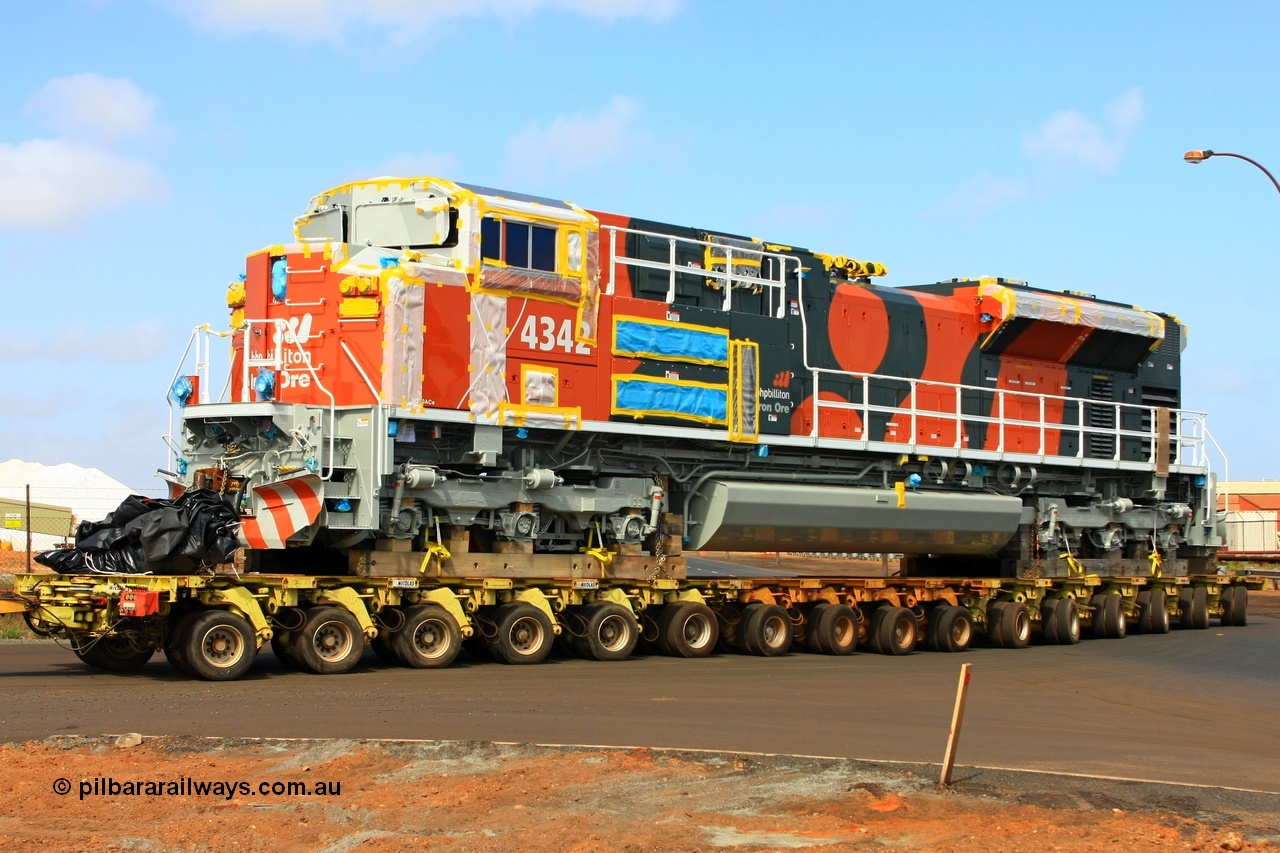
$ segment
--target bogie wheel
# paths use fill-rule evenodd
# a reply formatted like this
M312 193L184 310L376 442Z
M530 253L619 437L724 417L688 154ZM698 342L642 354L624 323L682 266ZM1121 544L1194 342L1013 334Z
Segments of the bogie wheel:
M972 642L974 631L973 617L966 606L938 605L931 613L931 621L929 635L929 648L941 652L958 652L967 650Z
M992 601L987 608L987 637L989 645L994 648L1003 648L1005 644L1003 615L1010 602L1004 601Z
M880 642L881 632L881 624L890 609L890 605L880 605L871 609L866 619L867 626L865 635L866 647L871 651L878 654L885 654Z
M154 647L138 647L125 635L108 635L87 642L80 648L75 649L75 653L81 661L91 666L113 672L130 672L138 669L150 660L155 651Z
M407 666L414 668L442 668L451 665L461 649L461 631L455 617L439 604L421 604L407 608L405 621L400 630L393 634L389 646L394 655Z
M715 648L718 638L718 624L715 614L703 603L681 601L665 605L658 617L659 634L658 641L662 653L670 656L691 658L709 656ZM744 638L750 621L752 608L747 608L737 629Z
M918 635L918 623L913 613L905 607L886 605L879 608L886 611L880 620L878 628L879 646L882 654L891 655L906 655L914 651Z
M166 623L165 638L161 648L170 665L180 672L189 676L196 676L196 672L190 666L185 658L187 643L186 634L193 619L199 615L199 611L173 614Z
M1081 642L1082 630L1078 604L1074 598L1060 599L1055 611L1055 641L1060 644L1073 645Z
M404 665L404 662L394 648L394 634L389 634L383 629L374 639L367 641L367 645L371 648L379 659L385 663L396 666Z
M818 629L818 625L822 618L822 614L833 606L828 602L818 602L809 609L806 615L806 623L804 631L804 647L809 651L820 654L829 654L825 641L825 637ZM856 643L856 631L855 633L855 645Z
M536 664L546 659L552 649L554 634L550 617L539 608L527 602L517 601L499 606L494 613L494 622L496 626L496 634L489 644L498 661L510 664Z
M1106 630L1105 607L1108 596L1102 593L1092 595L1089 602L1092 609L1091 622L1091 632L1093 637L1098 638L1107 638Z
M1031 617L1026 603L1021 601L1010 601L1004 609L1001 616L1002 624L1000 632L1004 647L1015 649L1025 648L1029 645L1031 637Z
M615 602L602 601L589 605L581 611L586 624L584 636L574 638L575 649L584 657L600 661L616 661L628 659L634 651L639 641L639 627L633 614L629 609Z
M1110 639L1119 639L1125 637L1127 632L1127 617L1122 596L1117 593L1105 595L1102 607L1102 617L1103 637Z
M239 678L249 670L256 656L257 649L254 631L247 619L230 611L212 609L192 615L184 632L185 646L183 656L195 676L209 681L227 681Z
M816 607L810 612L809 632L810 648L814 648L813 643L815 634L822 645L817 650L822 653L840 656L852 654L857 647L858 635L857 613L850 607L842 604L825 606L820 610Z
M1191 627L1197 629L1208 629L1210 620L1208 607L1207 590L1204 586L1193 588L1191 597L1190 618Z
M271 650L277 659L286 669L296 671L302 668L292 649L292 639L290 631L273 630L273 635L270 641Z
M1057 633L1057 618L1056 611L1063 599L1046 598L1041 601L1040 608L1040 622L1042 641L1048 644L1059 644Z
M291 632L291 651L302 669L317 674L341 674L349 671L357 665L363 653L365 644L363 632L355 616L343 608L326 605L309 608L301 628Z
M1140 590L1137 594L1136 600L1138 611L1138 617L1133 627L1136 633L1143 634L1152 633L1152 617L1151 600L1152 590Z
M1220 590L1220 594L1219 598L1221 610L1220 617L1220 625L1224 627L1233 625L1233 620L1234 588L1230 586L1222 586Z
M1170 630L1170 616L1167 606L1167 598L1164 589L1152 589L1150 599L1150 629L1153 634L1167 634Z
M778 656L786 654L790 649L792 642L792 626L787 610L780 605L772 604L765 604L750 608L742 626L743 636L742 640L744 649L747 653L760 656Z

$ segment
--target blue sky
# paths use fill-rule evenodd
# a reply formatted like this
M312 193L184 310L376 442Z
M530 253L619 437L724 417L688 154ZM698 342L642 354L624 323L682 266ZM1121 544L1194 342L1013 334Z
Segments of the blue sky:
M250 251L290 239L292 220L322 188L374 174L422 173L572 200L586 207L763 238L885 263L896 286L964 276L999 275L1174 313L1190 325L1183 405L1210 413L1210 429L1229 455L1231 479L1280 478L1280 388L1273 349L1280 299L1280 193L1250 164L1224 158L1189 167L1181 157L1191 147L1239 152L1280 170L1279 4L1268 2L797 2L635 0L49 0L12 7L0 68L0 458L96 466L138 490L156 493L168 414L164 396L191 327L206 322L226 327L225 291Z

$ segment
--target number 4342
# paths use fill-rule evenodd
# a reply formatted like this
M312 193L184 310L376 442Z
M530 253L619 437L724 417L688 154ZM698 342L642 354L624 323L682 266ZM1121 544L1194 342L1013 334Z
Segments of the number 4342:
M519 339L531 349L546 351L560 350L589 356L591 350L585 344L574 341L571 319L564 319L558 323L554 317L532 315L527 317L520 331Z

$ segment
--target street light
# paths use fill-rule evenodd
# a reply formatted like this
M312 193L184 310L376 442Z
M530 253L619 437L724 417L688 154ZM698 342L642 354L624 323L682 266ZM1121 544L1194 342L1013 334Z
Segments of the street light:
M1211 157L1231 157L1243 160L1252 164L1265 173L1279 192L1280 190L1280 183L1272 173L1261 164L1246 156L1228 152L1218 152L1207 150L1192 150L1184 153L1184 161L1193 164L1198 164Z

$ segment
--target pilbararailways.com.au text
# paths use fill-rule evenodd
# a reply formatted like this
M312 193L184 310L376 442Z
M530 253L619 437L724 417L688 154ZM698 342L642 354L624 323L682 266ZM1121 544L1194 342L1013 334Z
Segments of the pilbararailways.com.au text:
M219 797L229 801L236 797L271 796L305 797L320 796L341 796L341 783L337 781L265 781L256 783L236 780L207 781L184 777L174 780L157 780L129 779L121 781L110 776L79 780L78 787L79 798L123 796L146 797ZM70 793L72 785L66 778L58 778L53 785L54 792L63 795Z

